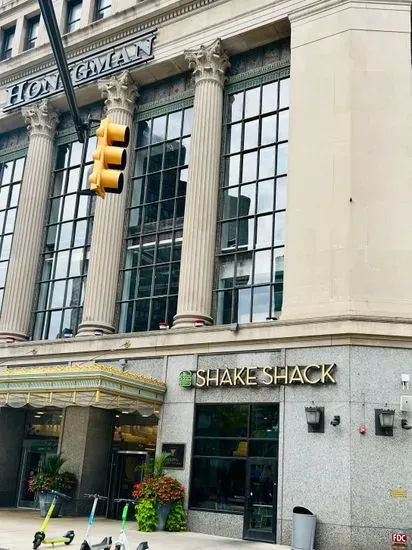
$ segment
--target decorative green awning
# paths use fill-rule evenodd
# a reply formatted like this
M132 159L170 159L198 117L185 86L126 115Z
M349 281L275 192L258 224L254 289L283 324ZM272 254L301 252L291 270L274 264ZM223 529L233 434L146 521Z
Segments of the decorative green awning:
M0 406L23 407L27 405L37 408L51 406L61 408L69 406L93 406L108 409L121 409L129 412L136 411L147 413L163 402L166 389L166 384L158 380L122 371L106 365L76 365L72 366L61 366L30 368L12 368L0 370Z

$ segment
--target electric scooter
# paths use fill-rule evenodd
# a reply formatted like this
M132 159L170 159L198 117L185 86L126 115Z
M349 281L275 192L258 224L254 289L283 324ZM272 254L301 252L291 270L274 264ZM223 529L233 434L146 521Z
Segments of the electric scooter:
M113 550L130 550L130 546L129 546L125 531L125 527L127 519L129 506L131 504L135 504L135 501L130 499L114 499L114 502L119 502L117 503L124 502L125 504L122 513L122 517L120 534L118 539L113 546ZM148 550L148 546L147 542L143 542L138 545L137 550Z
M73 541L75 534L73 530L68 531L64 536L55 538L46 538L46 528L55 507L59 498L70 502L71 498L64 494L57 491L50 491L53 495L53 499L46 516L40 528L40 530L35 533L33 543L33 549L39 548L41 544L53 544L65 543L63 544L68 545Z
M80 546L80 550L110 550L112 543L112 537L105 537L100 543L92 545L90 539L90 533L94 518L97 506L99 500L107 500L107 497L102 496L97 494L85 494L84 497L94 499L88 521L88 524L84 540Z

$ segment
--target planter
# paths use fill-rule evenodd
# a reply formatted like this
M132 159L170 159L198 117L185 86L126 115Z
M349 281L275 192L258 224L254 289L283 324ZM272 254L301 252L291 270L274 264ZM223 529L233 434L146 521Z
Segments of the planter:
M42 518L46 516L54 497L51 493L48 492L39 494L40 515ZM62 504L61 499L57 499L57 501L51 517L55 518L59 516L61 510Z
M170 503L168 504L158 504L157 507L157 515L158 517L156 530L161 531L165 529L167 518L171 509L171 505Z

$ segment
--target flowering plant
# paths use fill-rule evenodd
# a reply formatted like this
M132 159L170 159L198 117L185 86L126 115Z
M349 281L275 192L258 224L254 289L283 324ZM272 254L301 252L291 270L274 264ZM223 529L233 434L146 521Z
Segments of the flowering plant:
M184 494L184 488L180 482L169 476L162 476L158 477L150 477L139 483L134 485L132 495L137 500L154 499L162 504L167 504L183 500Z
M66 461L62 456L50 456L44 463L40 471L32 476L28 481L28 488L29 492L38 492L43 493L54 490L65 493L72 490L76 484L76 478L74 474L69 472L60 472L61 468Z
M28 482L28 488L29 492L40 492L42 493L54 490L65 493L72 490L75 487L76 481L74 474L67 472L63 472L53 476L41 473L35 474Z

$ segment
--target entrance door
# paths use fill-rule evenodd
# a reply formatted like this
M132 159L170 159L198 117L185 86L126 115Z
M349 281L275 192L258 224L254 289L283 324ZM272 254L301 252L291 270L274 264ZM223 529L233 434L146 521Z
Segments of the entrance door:
M133 485L141 481L143 474L140 467L147 461L148 452L132 451L118 451L113 454L110 487L110 498L109 517L119 519L121 516L123 505L114 503L114 499L123 498L132 499ZM129 514L134 517L134 512L133 507L129 507Z
M276 538L276 516L277 494L277 461L272 459L248 459L247 464L246 494L244 524L244 538L249 540L275 542Z
M57 440L46 441L30 440L24 440L23 444L18 495L17 506L24 508L39 508L36 494L28 491L28 485L30 478L39 471L43 462L49 457L55 455L57 451Z

